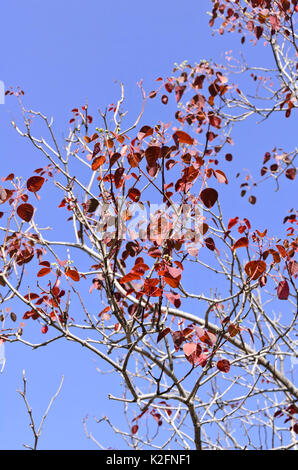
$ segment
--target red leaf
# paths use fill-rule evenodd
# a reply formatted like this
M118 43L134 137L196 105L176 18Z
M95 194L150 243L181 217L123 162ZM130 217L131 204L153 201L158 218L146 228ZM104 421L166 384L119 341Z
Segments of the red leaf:
M289 286L287 280L282 280L284 281L280 281L277 288L277 295L280 300L287 300L289 295Z
M45 180L44 179L43 177L39 176L33 176L29 178L27 182L27 189L30 191L35 193L39 191L43 185Z
M80 280L80 276L77 270L73 269L69 269L69 268L65 270L65 274L73 280L73 281L78 282Z
M232 250L234 250L238 248L244 247L248 247L249 242L248 241L247 237L243 237L239 239L238 239L232 247Z
M41 261L39 264L39 265L44 266L48 268L50 268L50 263L47 261Z
M229 221L228 226L228 230L229 230L235 225L236 225L239 219L239 217L237 217L233 219L231 218Z
M42 277L50 273L51 271L51 269L47 267L46 268L42 268L37 274L37 277Z
M136 280L138 280L142 277L139 274L132 271L132 272L129 273L125 275L121 278L119 282L122 284L130 282Z
M174 85L172 83L168 82L165 84L165 87L168 92L168 93L172 93L173 89L174 89Z
M138 425L137 426L136 424L132 426L131 430L132 434L136 434L139 428Z
M35 293L29 293L31 294L27 294L23 297L27 300L30 300L31 301L36 299L39 298L39 295Z
M181 279L181 275L180 275L177 277L173 277L169 274L171 273L165 273L165 275L163 277L164 281L173 288L178 288Z
M200 197L202 201L207 208L211 208L214 205L218 198L218 194L216 190L212 188L206 188L200 193Z
M34 211L34 209L32 205L30 204L24 203L26 204L21 204L17 209L17 213L20 218L27 222L29 222L32 218Z
M225 373L228 373L230 369L230 362L228 360L224 359L217 361L217 368L221 371Z
M116 188L117 188L121 187L123 183L123 179L122 177L124 173L125 170L122 166L115 171L114 178Z

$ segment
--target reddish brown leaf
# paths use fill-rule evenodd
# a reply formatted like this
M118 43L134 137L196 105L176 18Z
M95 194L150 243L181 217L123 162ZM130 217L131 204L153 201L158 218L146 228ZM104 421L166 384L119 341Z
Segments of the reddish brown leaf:
M142 127L138 133L137 138L140 140L144 139L145 137L153 135L154 130L153 129L152 127L146 125Z
M175 332L171 332L172 337L174 344L176 352L177 351L179 350L181 345L185 339L184 335L182 331L177 331Z
M191 145L193 144L194 140L194 139L185 132L183 131L177 130L174 135L178 138L180 144L181 143L185 143Z
M177 85L175 88L175 92L177 104L181 99L183 94L186 88L186 86L181 86Z
M295 179L296 175L296 169L294 168L288 168L285 173L285 175L288 179L293 180Z
M51 269L47 267L46 268L42 268L37 274L37 277L42 277L50 273L51 271Z
M7 176L8 177L2 178L2 181L11 181L13 180L15 175L12 173Z
M264 261L259 260L257 261L254 260L249 262L245 265L245 271L249 277L253 280L255 280L259 278L266 270L267 265L266 264Z
M133 435L136 434L139 428L137 424L136 424L132 426L131 431Z
M277 248L280 254L283 258L287 258L287 252L283 246L281 245L276 245Z
M99 203L96 199L92 198L88 200L86 204L86 212L91 213L95 212L99 204Z
M96 157L93 161L91 167L93 171L95 171L101 166L105 163L106 159L105 155L101 155L103 156Z
M173 288L178 288L181 279L181 275L175 278L170 275L170 273L165 273L165 275L163 277L164 281Z
M289 295L289 286L287 280L282 280L284 281L280 281L277 288L277 295L280 300L287 300Z
M224 359L217 361L217 368L221 371L225 373L228 373L230 369L230 362L228 360Z
M231 337L235 337L240 331L240 329L239 325L235 324L232 324L232 323L228 326L228 330Z
M228 184L228 180L224 172L220 170L215 170L215 175L219 183L223 183Z
M298 262L294 260L290 260L292 261L289 261L288 266L289 274L293 276L297 276L296 275L298 272Z
M253 206L256 202L256 197L252 195L250 196L249 196L248 200Z
M127 196L135 202L138 202L140 198L141 194L141 192L136 188L130 188L128 192Z

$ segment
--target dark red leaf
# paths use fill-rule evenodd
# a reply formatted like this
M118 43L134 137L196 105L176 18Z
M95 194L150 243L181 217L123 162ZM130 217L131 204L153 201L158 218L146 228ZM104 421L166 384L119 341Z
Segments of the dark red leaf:
M34 212L34 209L32 205L30 204L25 203L18 206L17 211L18 216L25 221L28 222L31 220Z
M43 177L39 176L33 176L29 178L27 182L27 189L30 191L35 193L39 191L43 185L45 180Z
M211 208L214 205L218 198L218 193L215 189L211 188L206 188L200 193L200 197L202 201L207 208Z
M210 237L209 237L205 239L205 244L208 249L212 251L214 251L216 248L214 240Z
M250 196L249 196L248 200L253 206L256 202L256 197L252 195Z
M296 169L294 168L290 168L286 170L285 175L288 179L293 180L295 179L296 175Z
M171 331L170 328L166 328L160 332L157 339L157 344L162 339Z
M267 265L266 264L265 262L260 260L256 261L253 260L253 261L248 262L245 266L245 271L249 277L253 280L255 280L259 278L266 270Z

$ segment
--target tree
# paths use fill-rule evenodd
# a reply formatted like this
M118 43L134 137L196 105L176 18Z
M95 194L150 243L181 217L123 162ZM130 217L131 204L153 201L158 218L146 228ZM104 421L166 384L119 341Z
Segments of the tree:
M22 89L10 89L8 93L19 99L24 125L12 123L19 135L28 139L45 160L26 182L12 174L4 178L0 198L3 205L1 233L1 303L18 298L23 320L19 325L18 316L7 308L2 315L1 340L38 348L63 339L80 344L110 365L123 379L123 394L110 393L109 399L123 402L130 430L119 430L107 417L103 418L133 449L144 448L246 449L272 448L292 449L296 447L298 391L292 376L297 354L297 260L297 218L294 209L284 216L284 238L256 225L244 215L236 215L221 204L222 187L229 184L230 176L221 169L223 160L230 162L233 129L254 116L263 121L278 113L280 119L292 119L297 103L297 49L294 17L298 10L297 0L213 1L210 24L220 35L229 32L240 32L241 42L264 43L272 50L273 65L269 67L250 66L243 57L236 58L228 54L224 63L220 65L203 60L192 66L186 62L175 67L171 76L157 79L157 89L147 94L139 82L142 105L137 121L124 128L124 87L117 103L100 112L101 122L89 113L88 104L72 109L69 134L62 145L56 136L51 121L43 113L25 109ZM278 190L280 178L286 177L295 185L297 150L288 149L281 154L275 149L265 154L259 183L248 174L241 186L241 197L249 193L250 204L258 203L252 190L265 179L274 178ZM65 223L59 241L38 223L46 188L52 187L62 195L59 211L65 211ZM157 98L174 113L174 125L158 121L150 125L141 122L145 103ZM32 342L30 335L37 324L41 327L39 343ZM38 136L40 121L45 127L49 137ZM197 289L192 289L194 276L202 281ZM77 319L78 304L84 315L83 321ZM255 94L251 90L247 76L256 84ZM85 421L86 435L102 446L89 432ZM275 314L275 305L282 305L283 311ZM103 305L98 313L99 298Z

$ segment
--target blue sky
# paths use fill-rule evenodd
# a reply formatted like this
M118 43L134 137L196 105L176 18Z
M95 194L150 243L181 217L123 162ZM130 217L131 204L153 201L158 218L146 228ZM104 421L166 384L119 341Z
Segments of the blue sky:
M25 90L25 105L55 118L55 129L60 139L67 130L71 109L88 101L93 111L117 100L120 81L124 82L128 120L134 121L141 105L137 82L142 78L147 92L154 88L156 77L170 75L175 62L186 60L192 63L203 58L219 61L224 50L232 48L236 52L241 48L238 36L212 36L206 12L210 6L208 0L183 2L164 0L144 3L133 0L112 2L89 0L58 1L44 2L29 0L25 2L12 0L1 6L2 22L0 34L2 47L0 75L6 86L19 86ZM38 418L64 375L65 381L62 391L47 419L39 448L93 449L94 445L85 438L82 425L83 416L101 416L108 411L109 417L117 419L121 408L105 398L112 388L117 390L119 378L99 374L95 368L103 366L95 361L91 354L76 346L65 342L45 349L34 351L17 344L6 348L7 362L4 372L0 377L0 449L15 449L32 441L24 406L16 391L22 384L22 370L26 369L29 391L29 399ZM275 145L291 149L294 145L293 119L282 124L274 117L259 127L252 121L238 126L233 134L235 145L233 150L235 166L232 175L242 168L260 168L263 155ZM265 186L274 188L271 182L256 190L260 204L252 207L246 201L234 196L240 184L234 181L230 188L225 188L225 202L230 216L252 217L261 230L265 227L280 230L281 221L293 204L291 182L282 182L280 193L264 193ZM11 172L29 177L34 169L41 166L38 153L26 142L17 135L10 124L11 118L19 119L19 111L12 99L7 98L5 106L0 106L0 143L1 177ZM104 427L92 426L93 433L107 446L122 447L117 437L103 433ZM247 49L247 56L257 64L269 60L266 50L259 46L253 50ZM157 104L149 102L142 123L154 122L156 118ZM277 207L281 215L276 219ZM194 282L190 278L189 291Z

